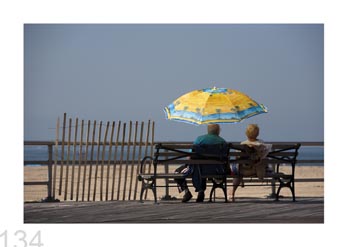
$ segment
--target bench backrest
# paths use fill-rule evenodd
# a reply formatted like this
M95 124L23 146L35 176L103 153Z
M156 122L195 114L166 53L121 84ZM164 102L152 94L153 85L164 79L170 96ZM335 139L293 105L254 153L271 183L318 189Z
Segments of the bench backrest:
M247 145L229 143L227 146L218 147L222 150L218 156L215 155L216 151L213 152L209 147L212 145L204 145L182 144L164 144L160 143L155 146L154 160L165 162L172 162L170 161L189 159L190 157L194 157L192 150L198 150L198 158L210 159L212 155L214 159L224 159L228 156L230 158L230 162L250 162L251 152L250 154L246 146ZM275 144L272 146L272 150L268 155L268 159L270 163L296 163L296 160L300 146L300 142L295 144ZM201 149L207 150L207 152L200 150ZM201 152L204 155L200 155Z
M292 169L292 173L294 174L295 165L297 161L298 150L299 150L301 143L297 143L295 144L274 144L271 151L263 161L264 163L269 164L273 164L277 165L276 167L278 173L279 167L281 164L287 164L291 165ZM245 145L239 144L230 144L230 163L245 164L249 164L254 163L254 160L251 158L252 156L251 150Z
M215 145L208 145L200 144L202 145L182 144L162 144L160 143L156 145L155 151L154 158L153 162L165 164L181 164L185 163L190 164L221 164L228 163L229 146L228 144L222 145L223 144Z
M190 158L195 159L206 159L224 161L226 162L228 158L229 152L229 144L225 143L222 144L217 144L213 145L205 144L194 144L192 147L192 152L196 153Z
M227 168L231 163L242 164L249 164L254 163L251 152L247 149L246 145L229 143L228 145L214 147L211 145L176 144L164 144L160 143L156 145L153 161L153 165L157 166L158 164L169 165L197 164L204 165L223 165ZM292 174L294 174L295 166L300 145L299 143L295 144L290 144L282 145L284 144L273 145L272 150L263 161L265 164L276 164L276 171L279 172L279 166L282 164L290 164L292 168Z

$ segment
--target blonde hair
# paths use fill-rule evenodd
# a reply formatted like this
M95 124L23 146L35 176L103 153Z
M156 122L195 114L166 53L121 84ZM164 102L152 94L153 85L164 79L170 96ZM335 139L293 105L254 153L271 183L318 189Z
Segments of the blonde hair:
M259 133L259 128L257 124L249 124L246 129L246 136L250 139L256 139L258 137Z
M207 127L208 134L212 134L219 135L220 133L220 126L217 124L209 124Z

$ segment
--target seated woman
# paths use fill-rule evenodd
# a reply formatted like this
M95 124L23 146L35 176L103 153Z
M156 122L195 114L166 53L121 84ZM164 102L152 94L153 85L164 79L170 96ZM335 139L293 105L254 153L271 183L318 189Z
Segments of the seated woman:
M271 150L272 146L271 144L265 144L261 139L257 139L259 132L259 128L257 124L249 124L246 129L245 133L248 139L240 143L248 146L248 151L252 154L251 158L254 160L254 164L245 165L238 167L238 164L232 164L231 169L232 174L240 176L233 179L233 188L232 192L231 197L232 202L234 202L234 196L237 189L240 183L242 182L242 187L244 187L243 181L243 177L252 176L256 176L260 179L263 179L269 169L262 161L268 154Z

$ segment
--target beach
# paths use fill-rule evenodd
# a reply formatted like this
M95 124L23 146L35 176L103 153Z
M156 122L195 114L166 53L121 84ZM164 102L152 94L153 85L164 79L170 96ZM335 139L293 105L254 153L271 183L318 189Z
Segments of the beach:
M115 175L113 200L139 200L140 182L136 183L136 170L131 171L131 166L127 166L123 165L120 171L118 166L115 171ZM107 175L108 167L104 166L102 174L104 178L101 183L101 165L97 173L96 189L93 180L90 185L90 194L87 190L89 183L88 177L89 173L89 169L87 169L86 174L84 200L87 200L89 194L89 200L93 200L95 194L95 201L104 200L111 200L112 196L113 170L111 166L109 170L108 191L106 191L107 185ZM66 200L77 200L77 181L78 167L75 167L74 174L74 187L73 194L71 194L71 180L66 181L63 176L61 183L62 192L59 196L60 174L60 167L57 167L56 174L56 186L55 198L63 201L66 196ZM295 189L296 197L324 197L324 182L296 182ZM271 186L246 186L243 188L240 186L236 192L236 199L245 198L266 198L271 192ZM47 166L24 166L24 182L47 181L48 177ZM47 197L47 186L43 185L26 185L24 188L24 194L23 196L24 202L37 201ZM310 178L324 178L324 166L297 166L295 172L295 179ZM183 194L179 194L176 187L171 187L169 190L169 195L174 198L181 199ZM82 193L83 183L82 175L81 174L78 198L79 201L83 199ZM286 188L281 190L280 196L288 198L291 197L290 191ZM157 192L159 199L166 194L165 188L158 188ZM149 190L147 200L154 200ZM91 173L93 178L95 175L95 168L92 168ZM209 196L210 185L208 182L207 197ZM216 194L219 198L223 196L220 191ZM72 170L71 167L68 174L71 179ZM66 175L66 169L63 169L63 175ZM229 195L232 187L228 187ZM194 193L194 188L189 189ZM83 166L80 173L83 174ZM67 190L64 189L67 183ZM132 180L131 173L133 174Z

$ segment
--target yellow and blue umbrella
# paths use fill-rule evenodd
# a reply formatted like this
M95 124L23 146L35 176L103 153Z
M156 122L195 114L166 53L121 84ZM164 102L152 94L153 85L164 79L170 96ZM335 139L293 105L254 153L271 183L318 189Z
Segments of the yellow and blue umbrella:
M212 88L207 88L200 90L195 90L185 94L176 99L173 103L169 104L164 110L166 114L167 119L180 121L197 125L203 124L220 123L235 123L258 114L267 112L267 108L263 105L259 104L243 93L231 89L214 87Z

